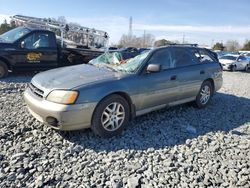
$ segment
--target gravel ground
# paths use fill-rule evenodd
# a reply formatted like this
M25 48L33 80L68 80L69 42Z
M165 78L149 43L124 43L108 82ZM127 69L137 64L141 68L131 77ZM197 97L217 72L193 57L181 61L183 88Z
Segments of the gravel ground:
M97 137L89 130L70 132L58 132L36 121L27 111L23 98L23 92L31 78L31 75L18 75L0 80L0 187L115 187L207 187L250 187L250 73L236 72L224 72L224 86L214 97L211 103L207 108L199 110L187 104L158 111L134 119L121 136L108 139L102 139Z

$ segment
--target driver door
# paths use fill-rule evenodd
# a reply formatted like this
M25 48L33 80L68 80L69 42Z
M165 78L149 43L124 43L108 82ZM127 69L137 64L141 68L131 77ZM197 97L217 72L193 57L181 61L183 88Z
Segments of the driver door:
M19 41L18 46L15 57L16 61L15 67L20 70L44 70L52 68L57 67L57 50L55 38L52 33L44 31L39 31L41 32L34 32L25 37Z
M162 49L157 51L152 55L147 64L157 64L161 65L161 70L158 72L150 72L152 73L145 72L137 77L136 82L136 86L138 93L136 96L136 100L137 111L143 110L145 109L154 108L158 106L166 105L177 100L178 99L179 89L178 84L177 73L175 69L172 69L172 63L171 50L168 48Z

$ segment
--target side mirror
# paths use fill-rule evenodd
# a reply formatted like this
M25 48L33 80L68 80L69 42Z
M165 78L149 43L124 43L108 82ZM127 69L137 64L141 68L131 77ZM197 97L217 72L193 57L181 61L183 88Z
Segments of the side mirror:
M25 41L22 41L20 45L21 48L25 48Z
M148 65L146 71L147 69L147 72L151 73L152 71L152 73L156 72L160 72L161 68L161 65L159 64L150 64Z

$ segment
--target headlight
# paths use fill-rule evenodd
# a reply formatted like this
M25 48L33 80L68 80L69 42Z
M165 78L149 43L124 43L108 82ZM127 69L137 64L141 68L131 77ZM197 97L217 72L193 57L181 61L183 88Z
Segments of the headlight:
M77 99L78 93L77 91L58 90L55 90L50 93L49 94L46 99L49 101L62 104L71 104L75 103L76 99Z

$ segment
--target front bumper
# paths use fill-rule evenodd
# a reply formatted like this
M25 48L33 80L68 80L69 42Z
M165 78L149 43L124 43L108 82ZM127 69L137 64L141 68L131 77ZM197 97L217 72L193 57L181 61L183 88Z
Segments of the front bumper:
M56 129L63 130L76 130L80 129L89 128L91 124L91 121L92 115L96 106L96 103L89 103L69 105L60 104L48 101L33 94L29 88L27 88L24 94L24 98L27 105L28 109L33 116L38 120ZM57 125L51 124L47 119L51 117L57 119Z
M222 64L223 70L231 70L233 65L231 64Z

